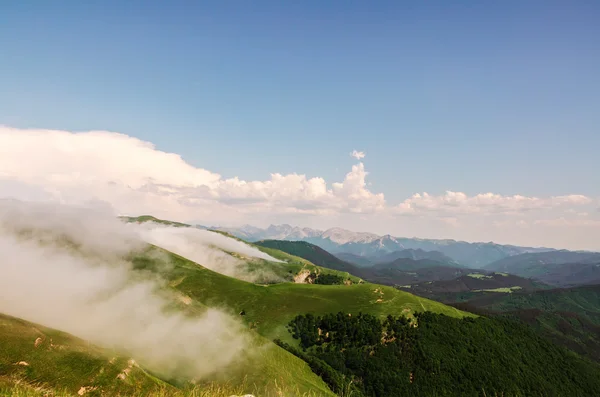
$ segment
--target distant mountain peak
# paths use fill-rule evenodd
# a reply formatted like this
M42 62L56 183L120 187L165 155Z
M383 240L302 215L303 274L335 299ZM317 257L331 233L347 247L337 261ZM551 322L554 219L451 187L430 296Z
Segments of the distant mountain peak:
M397 237L387 234L383 236L368 232L356 232L338 227L330 228L324 231L305 227L301 228L287 224L271 225L264 229L258 228L248 225L238 228L215 228L229 233L237 237L251 241L272 239L276 240L307 241L332 253L346 253L368 257L380 255L406 249L419 249L423 251L438 251L456 264L460 264L475 268L480 268L493 262L511 256L531 252L545 252L554 250L546 248L535 248L496 244L492 242L476 242L472 243L450 239L430 239Z
M370 242L375 240L379 238L379 236L375 234L364 232L354 232L344 229L336 227L337 228L331 228L322 233L321 236L322 238L326 238L336 243L341 245L349 243L362 242Z

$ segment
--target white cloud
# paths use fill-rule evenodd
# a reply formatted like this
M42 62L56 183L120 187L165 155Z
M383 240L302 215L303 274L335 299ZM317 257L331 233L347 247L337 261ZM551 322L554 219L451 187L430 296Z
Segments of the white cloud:
M350 156L358 160L365 158L366 154L362 151L353 150L350 154Z
M122 134L99 131L79 133L51 130L24 130L0 127L0 154L1 162L0 175L17 178L21 181L46 181L58 186L75 183L99 183L119 182L137 190L148 183L178 186L214 186L221 179L220 175L188 165L179 155L159 151L150 143Z
M366 187L365 180L366 173L362 164L353 167L344 180L329 187L323 178L296 174L271 174L270 179L263 181L244 181L237 178L224 179L219 174L191 166L178 155L159 151L150 143L121 134L103 131L77 133L51 130L29 130L0 127L0 196L29 197L52 197L64 203L74 203L92 199L106 200L123 213L150 213L179 218L205 218L217 213L216 221L223 217L235 217L245 213L288 213L327 214L349 212L365 213L380 210L383 205L383 195L371 193Z
M398 235L461 238L487 241L505 237L486 226L477 230L475 217L485 219L486 225L511 224L500 229L516 231L506 235L517 243L531 237L521 233L525 227L510 219L528 217L528 224L540 219L576 218L582 221L596 221L600 215L597 199L577 194L542 197L488 193L469 195L463 192L448 191L440 195L417 193L399 203L389 204L383 194L372 191L367 180L368 174L362 161L355 164L340 182L329 182L318 176L311 177L298 173L286 174L274 173L264 180L247 181L236 177L226 179L217 173L190 165L178 155L161 151L152 144L126 135L103 131L75 133L66 131L19 129L0 126L0 196L42 201L52 200L68 204L86 203L92 200L107 202L120 214L152 214L159 217L183 221L199 221L207 224L232 225L246 223L289 222L324 228L343 225L358 230L375 230ZM586 239L590 227L571 223L562 227L575 244ZM365 153L354 150L351 155L358 160L364 158Z
M593 228L600 227L600 220L590 219L580 219L582 218L575 219L571 219L564 217L552 219L542 219L534 221L534 224L537 225L555 227L562 227L566 226L571 227L584 227L588 228L591 227Z
M261 251L256 248L245 243L218 233L189 227L172 227L150 222L141 224L129 224L128 226L139 233L140 237L145 241L191 260L205 267L225 275L252 282L277 281L282 279L266 269L250 270L246 262L231 255L227 252L233 252L248 258L257 258L275 262L283 262Z
M393 209L396 214L410 214L428 212L438 213L467 214L517 214L523 212L535 210L550 209L559 207L588 205L593 201L588 197L580 195L555 196L546 198L528 197L519 195L507 196L491 193L478 194L474 196L469 196L462 192L447 191L444 195L434 196L427 193L415 194L398 205Z
M333 192L336 196L345 198L350 205L349 207L351 212L363 213L385 209L385 199L383 193L375 194L367 189L365 180L368 173L366 172L363 162L353 166L351 172L347 173L343 183L333 183Z

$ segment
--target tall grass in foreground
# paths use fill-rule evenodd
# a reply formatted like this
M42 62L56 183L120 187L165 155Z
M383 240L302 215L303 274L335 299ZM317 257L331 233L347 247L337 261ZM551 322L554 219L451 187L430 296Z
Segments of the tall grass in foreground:
M321 395L315 392L305 393L299 392L297 388L278 385L276 381L259 389L245 385L233 386L218 384L211 384L203 386L196 386L185 390L167 389L159 389L151 392L143 391L126 394L102 393L98 390L90 390L83 394L83 396L100 396L123 397L127 396L134 397L144 397L148 396L157 397L220 397L243 396L250 393L257 397L318 397ZM60 390L56 390L50 389L42 385L17 380L12 383L4 382L0 381L0 396L23 397L79 397L79 393ZM341 397L352 397L352 394L348 394Z

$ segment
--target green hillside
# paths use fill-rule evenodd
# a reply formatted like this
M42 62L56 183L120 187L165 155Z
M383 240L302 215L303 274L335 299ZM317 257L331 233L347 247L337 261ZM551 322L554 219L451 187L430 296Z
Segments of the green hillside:
M528 253L505 258L487 265L485 269L489 270L506 272L524 277L531 277L548 284L560 287L571 287L581 285L597 284L600 283L600 253L594 252L578 252L562 250L557 251L538 253Z
M498 298L502 295L518 292L530 292L538 290L552 288L542 283L529 279L505 273L501 273L479 272L471 270L468 274L449 280L443 280L418 283L410 285L401 286L402 289L423 297L446 303L461 302L467 301L491 295L490 300Z
M99 348L68 334L8 316L0 314L0 385L20 380L26 384L38 386L42 391L46 389L53 390L57 389L74 394L82 388L88 388L91 395L97 394L101 391L115 395L120 394L145 393L161 390L174 392L175 388L145 371L127 357L121 356L115 352Z
M537 309L547 312L570 312L585 318L594 323L600 325L600 285L593 285L570 288L550 289L537 291L526 293L516 293L508 295L497 295L484 297L469 301L473 305L490 310L503 312L520 310Z
M8 326L0 327L0 390L11 390L19 382L26 393L35 391L35 387L76 393L82 386L97 387L85 394L131 395L137 393L144 396L157 387L165 395L190 392L191 387L199 393L211 387L220 387L224 395L254 393L260 396L293 395L333 395L324 381L312 371L308 364L270 341L276 337L295 345L285 326L296 316L305 313L323 314L340 311L351 314L368 313L382 319L389 314L412 317L415 312L429 310L459 317L469 315L451 307L387 287L365 283L360 279L345 273L319 267L303 259L272 249L261 249L285 263L249 259L248 264L260 270L275 269L289 279L299 281L265 285L250 283L212 271L186 259L151 245L146 251L127 258L138 272L151 272L159 276L181 299L173 304L169 310L183 310L187 315L194 316L203 312L206 307L218 307L238 318L249 327L247 331L252 343L252 359L228 371L226 378L208 379L209 385L192 386L185 379L169 380L159 373L150 374L142 362L134 364L127 378L132 384L122 385L117 376L128 364L129 357L117 358L113 367L107 364L116 354L90 345L69 335L47 329L43 331L49 335L59 334L72 345L77 354L61 350L59 355L39 355L40 350L34 348L35 336L41 328L18 319L10 319L10 323L30 328L28 332ZM315 274L319 278L326 274L343 278L344 283L339 285L326 285L310 284L308 278L296 277L305 274ZM13 365L22 361L30 365ZM60 375L64 370L69 376Z
M439 251L427 251L420 249L404 249L372 257L371 256L372 261L377 264L384 263L390 263L400 259L427 260L438 262L438 266L464 267L448 256Z
M243 256L237 253L231 252L227 252L231 255L246 262L244 270L251 274L255 274L258 283L267 284L284 281L293 282L298 280L298 277L305 277L306 283L312 283L321 275L334 275L342 278L342 281L353 283L359 283L363 280L347 271L340 271L324 266L316 266L315 263L302 257L276 249L247 242L226 232L215 230L208 230L212 232L218 233L230 238L237 240L254 247L268 254L274 258L283 261L284 263L273 262L262 259ZM124 217L120 218L128 222L142 223L151 222L170 226L183 227L193 227L190 225L156 218L152 216L141 216L137 217Z
M160 375L151 373L133 359L118 352L97 347L85 341L68 334L12 317L0 314L0 396L22 396L41 395L75 396L79 392L89 396L168 396L227 397L235 394L256 393L261 396L278 396L282 394L293 396L334 396L322 380L312 372L306 363L273 344L257 336L253 337L257 351L256 362L243 368L241 372L231 372L227 380L211 380L198 384L182 381L160 379Z
M180 375L164 376L159 367L149 371L141 359L134 363L128 355L96 347L72 336L9 317L0 317L0 395L35 395L47 390L76 395L84 386L85 395L101 395L228 396L252 393L259 397L282 396L387 396L403 390L415 395L454 395L462 393L477 395L482 390L508 395L530 395L538 385L544 385L541 390L554 395L584 395L597 386L595 379L600 377L600 368L568 351L555 348L536 339L509 319L488 321L470 313L392 287L373 284L344 271L317 266L307 260L272 247L256 246L281 262L247 257L233 252L227 252L247 264L246 271L275 273L280 282L252 283L218 273L199 264L155 246L148 246L144 251L135 253L124 259L130 262L136 274L159 278L163 287L175 293L167 310L179 310L187 316L198 316L209 307L216 307L239 319L246 327L244 331L249 340L246 351L224 371L195 384ZM547 374L543 362L557 360L565 364L563 375ZM44 351L34 346L39 333L51 339L50 350ZM471 277L474 284L485 282L484 277ZM156 217L145 217L134 221L156 221ZM517 379L514 385L502 386L512 378ZM329 340L340 332L348 336ZM299 255L309 256L306 251L292 251ZM318 325L305 319L320 318ZM512 366L507 376L503 370L507 365ZM58 339L63 347L53 350ZM314 340L316 345L306 345L307 340ZM118 376L128 368L126 377ZM366 318L368 326L359 325Z
M408 272L412 271L416 271L428 268L434 268L447 266L451 267L447 263L429 259L398 258L390 262L382 262L374 265L373 268L382 269L391 269Z
M318 266L347 272L351 272L356 270L355 266L336 257L325 250L313 244L303 241L268 240L262 240L255 243L255 245L268 248L279 250L295 256L303 258Z
M451 267L435 260L423 259L400 258L390 263L380 263L367 266L358 266L342 260L316 245L303 241L263 240L254 244L267 253L266 248L279 250L304 259L326 268L339 270L359 277L369 282L392 286L399 286L421 282L452 279L472 271L465 268Z
M281 344L316 367L330 379L334 389L339 390L348 386L348 379L361 395L374 397L403 396L594 396L600 388L600 366L555 345L538 335L524 324L505 318L471 318L457 319L428 312L417 314L415 322L407 322L405 318L389 316L383 323L369 315L349 317L342 313L319 316L299 316L290 323L289 331L301 344L302 350Z
M127 222L133 222L137 223L152 222L164 225L176 227L191 227L191 225L183 223L166 220L160 219L150 215L142 215L144 216L132 217L119 217Z
M382 318L390 314L411 316L415 311L430 311L456 317L468 315L451 307L389 287L367 283L354 283L350 285L322 285L298 283L283 283L268 285L258 285L219 274L174 254L170 254L170 260L175 266L167 273L162 273L162 277L170 281L175 288L191 298L208 306L224 306L237 315L243 311L243 320L262 335L269 338L287 338L285 326L296 315L308 313L321 314L342 311L354 314L361 312L376 315ZM155 271L162 268L149 251L147 256L132 259L138 267ZM286 254L270 252L284 259Z
M310 277L305 282L311 283L315 280L311 277L316 277L327 274L340 277L345 281L355 284L364 282L361 278L344 270L337 270L321 266L317 266L312 262L302 257L297 256L275 249L249 243L246 243L268 254L274 258L283 261L283 263L270 262L263 260L259 260L261 263L259 267L263 269L268 269L274 272L287 281L292 282L299 274L308 272Z

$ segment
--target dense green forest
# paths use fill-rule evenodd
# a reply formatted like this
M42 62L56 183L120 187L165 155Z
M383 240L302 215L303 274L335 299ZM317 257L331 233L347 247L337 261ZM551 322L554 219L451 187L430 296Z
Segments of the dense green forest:
M529 309L539 309L545 311L558 311L573 312L599 325L600 325L600 285L591 285L572 288L561 288L549 289L525 293L520 292L512 294L493 294L469 301L472 305L485 308L496 311L509 311Z
M299 315L289 323L288 330L299 342L300 350L278 341L280 345L309 362L311 368L327 382L334 391L354 389L364 396L387 396L406 395L429 396L482 395L525 396L592 396L600 389L600 366L546 340L525 324L510 318L489 318L485 317L458 319L430 312L416 313L414 318L388 316L383 322L376 317L366 314L351 316L341 313L321 316Z
M592 285L572 288L553 289L524 293L500 294L490 294L465 302L452 304L459 309L490 316L502 316L517 319L527 324L548 339L555 343L566 347L593 360L600 362L600 285Z

